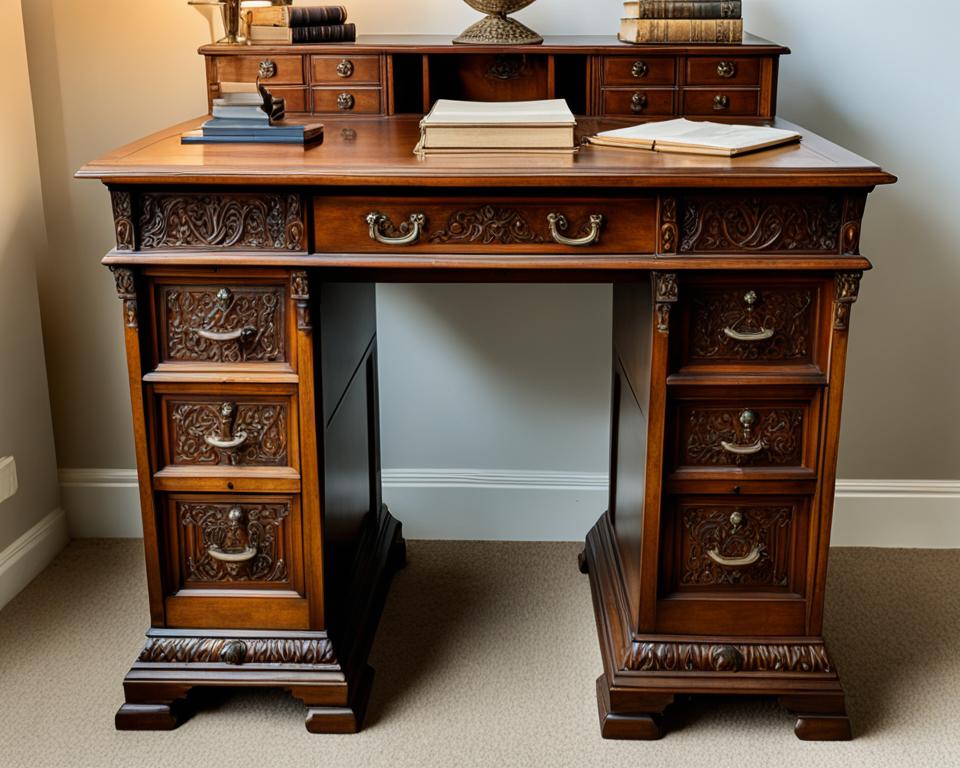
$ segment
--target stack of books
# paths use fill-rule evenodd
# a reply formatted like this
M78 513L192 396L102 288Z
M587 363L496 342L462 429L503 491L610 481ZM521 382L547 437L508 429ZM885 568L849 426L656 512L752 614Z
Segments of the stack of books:
M240 92L226 93L213 101L212 117L203 124L199 130L182 134L181 142L186 144L197 143L258 143L303 144L321 139L323 135L323 125L319 123L289 123L284 120L284 99L274 99L264 89L260 92Z
M624 15L620 23L619 40L630 43L742 43L743 29L741 0L627 0L624 4Z
M649 123L601 132L588 138L588 142L593 145L626 149L652 150L659 152L700 154L730 157L800 141L801 135L794 131L763 126L735 125L692 121L681 118L672 120Z
M574 136L576 121L565 100L561 99L530 101L500 102L477 102L440 99L420 122L420 139L413 152L419 156L458 154L570 154L576 151Z
M343 42L352 42L356 40L356 28L354 23L346 23L347 12L344 6L294 6L284 5L252 8L245 12L248 26L248 39L252 44L281 45Z

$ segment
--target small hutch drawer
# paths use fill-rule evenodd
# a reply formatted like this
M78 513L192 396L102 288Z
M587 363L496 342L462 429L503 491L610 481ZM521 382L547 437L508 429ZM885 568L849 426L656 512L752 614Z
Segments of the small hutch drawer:
M602 94L602 111L604 115L663 116L673 115L675 111L675 90L667 88L656 89L650 88L604 88Z
M693 85L755 86L760 85L761 59L754 57L735 58L731 57L689 57L687 61L686 84Z
M313 113L322 113L379 114L382 110L382 90L377 87L352 87L348 88L338 87L313 88Z
M216 56L217 68L217 80L221 82L255 82L259 77L264 84L268 86L283 84L304 84L303 60L301 56L291 55L267 55L249 56L243 55L235 56Z
M337 84L343 82L367 84L380 84L380 56L313 55L311 58L312 84Z
M684 88L682 97L683 101L682 113L686 115L711 116L717 117L728 116L757 116L759 109L759 91L754 89L739 90L727 89L702 89Z
M674 85L676 78L676 57L666 57L605 56L603 60L603 84L608 85Z
M258 365L269 364L289 371L295 329L287 306L288 288L285 280L242 280L212 275L208 278L158 278L154 280L151 298L154 306L156 364L190 364L194 367L212 367Z

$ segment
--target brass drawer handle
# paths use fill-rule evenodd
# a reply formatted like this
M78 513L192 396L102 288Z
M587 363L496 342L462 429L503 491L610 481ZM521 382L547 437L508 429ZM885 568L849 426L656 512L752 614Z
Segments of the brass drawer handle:
M336 68L336 74L342 78L349 78L354 73L354 66L352 61L347 59L342 59L338 64Z
M718 94L714 96L713 103L713 110L718 111L722 111L728 109L730 104L729 96L722 94Z
M721 440L720 444L723 449L729 453L739 456L753 455L762 451L767 447L765 441L761 438L752 443L742 444ZM739 421L743 428L743 440L750 440L753 427L757 418L755 413L748 409L744 409L739 416Z
M274 77L277 73L277 64L272 60L267 59L259 62L258 72L260 79L269 79Z
M352 94L343 92L339 94L337 98L337 106L339 110L346 111L352 110L355 105L355 98Z
M754 342L769 339L775 334L774 329L762 328L758 331L745 332L739 331L732 327L727 326L723 328L723 333L729 338L736 341L749 342Z
M630 103L631 110L636 113L643 112L647 106L648 101L647 95L639 92L637 92L632 95Z
M233 435L233 429L237 411L235 403L225 402L220 405L219 416L219 434L204 435L205 442L212 447L228 450L240 447L247 440L247 434L242 430Z
M401 234L397 236L387 236L380 230L384 224L391 226L389 217L379 212L374 211L365 216L369 227L369 237L379 243L394 246L405 246L415 244L420 238L425 221L425 215L421 213L412 213L406 222L401 223L398 230Z
M227 439L211 435L204 435L205 442L212 447L223 449L233 449L242 445L247 439L248 435L245 432L241 431L232 437Z
M256 329L251 326L246 327L230 331L214 331L201 328L194 329L197 335L208 340L219 342L238 340L245 342L256 336Z
M567 229L568 223L566 219L562 214L552 212L547 215L548 227L553 240L561 245L572 246L586 246L598 242L603 219L602 214L591 214L589 218L590 230L586 235L578 238L569 238L560 233Z
M646 62L639 60L633 63L631 70L632 76L636 78L642 78L646 76L649 70Z
M722 78L732 78L736 73L736 66L734 62L724 60L719 62L717 66L717 75Z
M257 554L257 548L248 546L241 550L224 550L216 545L210 545L207 550L208 554L215 559L223 562L242 563L253 559Z
M760 559L762 552L761 547L756 543L749 553L743 557L735 558L731 558L721 555L718 549L714 548L707 551L707 555L715 562L724 567L743 567L748 566L756 562Z

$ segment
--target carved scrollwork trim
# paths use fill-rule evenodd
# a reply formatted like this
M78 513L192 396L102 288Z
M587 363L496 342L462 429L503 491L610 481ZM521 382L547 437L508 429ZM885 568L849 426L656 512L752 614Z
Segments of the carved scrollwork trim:
M500 207L492 205L483 206L461 210L450 215L443 229L431 235L430 241L434 243L457 243L508 244L543 243L545 238L533 230L523 214L516 209Z
M111 198L117 247L118 251L135 251L135 232L133 220L133 213L132 194L126 190L111 190Z
M624 661L623 667L628 670L648 672L749 672L824 673L828 674L834 671L823 643L771 644L740 644L661 642L633 642Z
M863 272L857 271L850 272L838 272L835 276L834 321L834 330L847 330L849 326L849 320L851 307L858 297L860 280Z
M862 218L864 213L866 201L866 193L852 193L847 195L845 199L843 221L841 236L841 254L846 255L859 255L859 248Z
M308 273L305 271L295 271L290 274L291 298L295 301L298 330L307 331L312 330L312 326L309 303L309 284Z
M138 325L138 311L135 274L130 268L111 265L110 269L114 276L118 297L123 301L124 307L125 324L129 328L136 329Z
M657 326L657 330L662 333L669 333L669 317L672 304L678 300L678 288L677 277L675 273L654 272L652 278Z
M298 664L333 665L337 662L331 642L325 638L245 638L241 640L228 638L180 637L150 638L137 659L141 663L200 663L253 664Z
M661 223L660 234L660 253L667 254L677 254L678 235L677 212L677 199L674 197L665 197L661 199L661 208L660 219Z

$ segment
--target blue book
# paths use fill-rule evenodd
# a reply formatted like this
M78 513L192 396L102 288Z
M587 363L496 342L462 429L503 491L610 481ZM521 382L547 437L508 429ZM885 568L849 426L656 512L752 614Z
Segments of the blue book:
M241 133L253 133L268 132L272 134L286 134L304 136L304 126L296 124L275 123L273 124L242 120L225 120L216 118L206 121L201 127L205 135L227 135Z
M191 131L181 135L181 144L243 143L289 144L303 145L309 143L318 143L322 141L323 133L322 124L313 124L309 126L304 126L305 130L298 134L286 132L272 132L268 130L241 132L217 135L205 135L201 130Z

